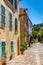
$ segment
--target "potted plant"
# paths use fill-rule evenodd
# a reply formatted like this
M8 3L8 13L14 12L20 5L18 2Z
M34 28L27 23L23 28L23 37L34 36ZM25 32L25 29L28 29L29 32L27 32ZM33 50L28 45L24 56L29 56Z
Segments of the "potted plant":
M24 54L25 48L25 44L20 44L20 48L21 54Z

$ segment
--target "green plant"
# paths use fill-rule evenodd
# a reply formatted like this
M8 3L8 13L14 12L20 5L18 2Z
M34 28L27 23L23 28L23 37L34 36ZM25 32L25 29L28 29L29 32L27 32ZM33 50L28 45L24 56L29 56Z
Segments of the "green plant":
M23 51L25 50L25 45L23 44L20 45L20 50Z
M43 38L41 38L41 43L43 43Z
M34 41L33 35L31 36L30 37L30 42L31 44L35 42Z
M38 39L42 41L39 41L43 43L43 27L41 27L38 33Z
M20 49L22 55L23 53L27 48L27 44L25 43L21 44L20 45Z
M25 42L24 41L25 49L27 49L27 43Z
M41 38L39 32L38 35L38 42L41 42Z
M38 34L37 31L33 31L32 33L32 37L35 39L36 39L38 35L36 34Z

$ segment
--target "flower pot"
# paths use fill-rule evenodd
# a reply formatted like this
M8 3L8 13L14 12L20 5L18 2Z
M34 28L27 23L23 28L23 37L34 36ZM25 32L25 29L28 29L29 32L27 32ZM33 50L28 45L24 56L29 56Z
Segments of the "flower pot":
M22 56L24 53L24 51L21 51Z

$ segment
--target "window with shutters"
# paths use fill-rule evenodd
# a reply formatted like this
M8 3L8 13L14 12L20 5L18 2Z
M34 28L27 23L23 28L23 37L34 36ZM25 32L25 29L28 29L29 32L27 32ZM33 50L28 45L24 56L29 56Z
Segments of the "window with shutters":
M18 4L17 0L15 0L15 7L16 11L18 8Z
M2 50L2 57L3 59L6 55L6 45L5 41L0 42L3 44L1 44Z
M18 20L19 19L15 18L15 32L18 32Z
M11 31L12 29L12 15L13 14L9 13L9 27Z
M14 44L12 40L10 43L11 53L11 55L14 51L14 46L13 48Z
M4 27L5 27L5 8L2 4L1 6L1 26Z
M9 0L9 1L13 6L13 0Z
M18 1L16 0L9 0L9 1L17 11L18 8Z

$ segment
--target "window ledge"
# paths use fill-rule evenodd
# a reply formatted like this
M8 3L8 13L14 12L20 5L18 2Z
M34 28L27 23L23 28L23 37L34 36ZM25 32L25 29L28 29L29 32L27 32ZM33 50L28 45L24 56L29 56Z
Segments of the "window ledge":
M18 34L18 31L16 31L15 34Z
M9 29L9 31L12 31L14 29Z

